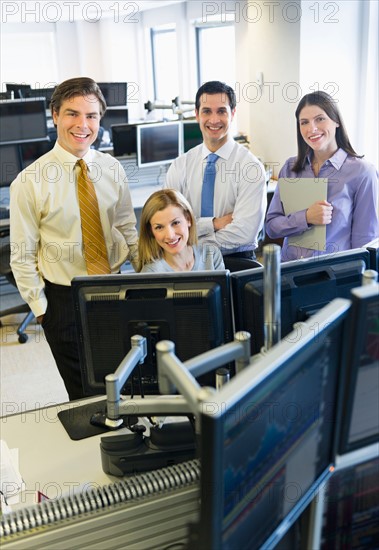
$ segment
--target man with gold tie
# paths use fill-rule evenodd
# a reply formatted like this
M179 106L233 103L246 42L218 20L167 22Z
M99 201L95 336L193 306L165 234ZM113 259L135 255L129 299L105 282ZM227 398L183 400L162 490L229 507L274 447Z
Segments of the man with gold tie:
M116 273L128 258L133 266L137 265L138 239L135 216L125 173L119 162L114 157L91 148L97 137L101 119L107 107L99 86L90 78L80 77L67 80L56 87L51 100L51 111L57 131L57 140L54 148L20 173L11 185L10 216L11 266L20 292L42 326L71 400L83 397L80 373L74 311L71 293L71 281L75 276Z

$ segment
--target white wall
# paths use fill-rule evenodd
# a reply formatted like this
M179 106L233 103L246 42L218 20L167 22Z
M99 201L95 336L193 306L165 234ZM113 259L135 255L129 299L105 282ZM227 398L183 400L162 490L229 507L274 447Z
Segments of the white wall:
M179 42L178 47L182 80L180 93L183 99L193 99L197 86L193 19L205 20L212 14L235 13L237 57L236 63L237 121L239 131L249 134L253 151L266 162L278 166L288 157L296 154L295 108L302 94L310 92L315 83L332 93L337 89L327 83L334 83L338 88L337 94L353 145L374 161L366 146L377 149L377 139L371 126L376 122L377 110L370 114L360 108L368 92L375 93L375 86L363 87L361 78L363 53L367 56L366 36L362 31L363 19L371 16L375 32L375 14L368 9L378 3L374 0L339 0L331 1L297 0L277 2L262 0L233 2L185 2L134 13L121 12L128 3L117 3L121 11L104 14L97 20L61 20L45 22L41 18L36 22L9 23L3 18L2 33L47 29L54 31L58 63L51 70L52 77L46 78L40 58L29 35L22 44L23 62L16 61L13 80L28 82L30 74L42 87L53 80L61 81L72 76L86 75L100 81L127 81L131 83L128 95L131 119L142 118L145 114L143 103L152 98L150 52L148 46L148 27L174 22L177 26ZM377 50L371 48L371 65L365 73L376 77L377 92ZM264 82L260 88L257 82L257 73L263 73ZM16 59L15 52L7 51L1 55ZM141 6L145 2L129 3ZM2 76L7 80L3 69Z
M306 94L317 87L333 95L339 106L353 146L359 154L365 154L369 160L377 163L378 155L377 125L378 117L377 107L378 87L378 1L355 0L332 2L315 2L308 0L302 2L300 65L300 83ZM363 107L372 93L376 99L371 102L372 108L368 114ZM368 35L364 17L372 18L372 36ZM376 131L376 139L374 133L374 128L368 130L367 118L374 120ZM376 45L366 43L376 35ZM368 49L371 57L371 63L368 59ZM376 14L373 10L376 3Z
M300 22L298 18L298 7L301 2L290 2L294 7L293 12L283 15L282 11L278 9L271 11L272 6L267 3L260 3L261 10L253 9L246 13L247 39L245 37L245 62L248 68L248 80L241 83L242 97L245 102L246 118L250 123L249 131L253 152L274 168L274 173L277 174L278 169L288 157L296 153L295 140L294 109L300 98L297 86L299 79L300 39ZM257 74L263 75L263 85L259 85L257 81Z

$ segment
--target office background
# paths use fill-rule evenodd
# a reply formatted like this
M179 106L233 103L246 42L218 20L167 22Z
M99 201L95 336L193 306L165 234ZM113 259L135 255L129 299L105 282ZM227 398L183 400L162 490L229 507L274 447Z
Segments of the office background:
M328 91L339 103L354 147L373 163L378 164L377 96L378 92L378 0L320 1L304 0L273 2L253 1L222 2L180 1L158 2L82 2L3 2L1 8L1 79L5 90L5 82L26 82L37 88L52 85L72 76L87 75L100 82L125 81L129 83L128 99L129 120L144 119L147 114L143 104L148 100L168 101L177 96L184 100L193 100L199 83L209 79L226 80L235 87L238 100L236 130L249 135L253 151L277 172L285 160L296 153L295 108L302 95L316 89ZM152 113L157 119L168 115L168 111ZM152 44L155 40L156 59L153 67ZM170 85L170 90L162 88L162 82Z
M168 101L178 94L183 99L193 99L199 82L212 78L219 78L235 84L238 100L237 130L250 136L252 150L276 171L288 156L296 153L294 110L301 95L317 88L324 89L336 97L340 103L354 147L371 161L377 163L377 28L378 3L373 1L295 2L285 1L277 2L65 2L66 13L59 2L2 2L2 11L2 82L26 82L35 87L48 86L77 75L88 75L101 82L126 81L130 84L128 102L131 121L147 117L144 103L148 100ZM47 405L46 372L42 368L43 337L37 327L27 346L7 346L3 356L7 366L16 359L15 348L24 353L13 373L6 369L2 370L3 379L14 376L10 394L3 394L7 414ZM176 42L176 49L171 49L163 70L158 59L153 72L151 44L160 33L168 39L168 43ZM54 369L47 384L49 403L65 401L64 391ZM37 369L38 364L38 387L42 393L30 395L29 375ZM197 29L210 29L216 32L203 42L203 56L198 55L197 47L202 40ZM170 115L168 111L158 111L148 116L159 118ZM13 392L16 386L26 394L18 401ZM166 82L176 82L172 89L159 88ZM45 348L47 363L51 365L50 351ZM5 327L5 340L11 336ZM222 56L222 41L226 46ZM32 344L37 354L32 356Z

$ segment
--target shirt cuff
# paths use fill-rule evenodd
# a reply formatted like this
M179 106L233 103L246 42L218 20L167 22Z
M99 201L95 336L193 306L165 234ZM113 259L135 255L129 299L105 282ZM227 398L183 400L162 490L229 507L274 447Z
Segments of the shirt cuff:
M45 294L41 295L39 299L31 302L29 303L28 304L33 313L35 317L37 317L46 313L47 307L47 300Z
M215 233L213 222L214 217L202 217L200 222L200 224L198 219L197 228L198 236L201 237Z

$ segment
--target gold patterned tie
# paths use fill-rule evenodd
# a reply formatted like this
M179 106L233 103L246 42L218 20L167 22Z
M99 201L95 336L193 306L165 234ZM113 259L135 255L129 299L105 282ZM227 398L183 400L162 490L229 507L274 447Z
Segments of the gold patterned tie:
M100 216L99 207L94 186L88 175L87 166L84 160L80 159L77 163L80 167L80 171L78 175L78 193L84 251L84 256L87 267L87 271L89 275L104 274L111 273Z

